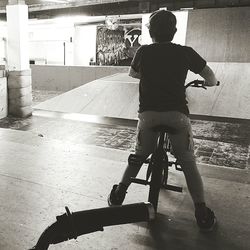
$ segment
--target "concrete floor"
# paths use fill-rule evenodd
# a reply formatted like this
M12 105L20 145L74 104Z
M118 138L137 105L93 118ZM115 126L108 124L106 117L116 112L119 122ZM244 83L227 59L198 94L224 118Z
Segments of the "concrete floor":
M93 137L98 129L104 126L100 124L80 123L66 123L64 119L42 118L34 117L23 126L24 120L18 130L5 128L0 128L0 250L14 250L27 249L33 246L44 229L55 221L55 217L65 212L63 207L68 206L72 212L107 206L106 198L112 185L119 180L127 161L128 149L118 149L96 145L84 139L76 139L81 136L81 131L89 130L89 135ZM98 232L82 236L77 239L56 245L52 245L49 249L74 250L78 249L111 250L117 249L122 250L147 250L151 249L178 250L202 249L235 250L246 250L250 248L250 203L249 152L245 168L220 167L208 164L199 164L206 189L207 202L215 211L219 222L216 230L209 234L203 234L198 231L193 215L193 208L191 200L186 188L182 173L171 172L170 182L174 184L183 185L185 191L181 194L162 190L160 198L159 213L155 221L151 224L144 223L121 225L104 228L104 232ZM133 203L147 200L147 187L133 184L129 190L125 204ZM139 175L145 174L145 168ZM72 134L75 139L71 140Z

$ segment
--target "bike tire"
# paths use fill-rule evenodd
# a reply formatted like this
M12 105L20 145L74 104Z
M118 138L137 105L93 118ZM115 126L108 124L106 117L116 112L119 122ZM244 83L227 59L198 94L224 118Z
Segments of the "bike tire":
M160 157L160 154L157 154L152 157L152 160L150 164L153 164L152 167L153 170L151 174L151 179L150 183L148 200L153 206L155 210L155 212L157 212L159 196L160 191L162 183L162 178L163 170L162 161Z
M162 167L162 178L161 182L162 186L167 185L168 177L169 166L168 165L168 159L167 157L164 161L164 163Z

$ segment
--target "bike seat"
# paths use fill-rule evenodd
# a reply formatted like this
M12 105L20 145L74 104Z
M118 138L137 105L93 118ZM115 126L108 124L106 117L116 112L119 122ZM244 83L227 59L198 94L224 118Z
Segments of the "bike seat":
M156 125L158 126L154 126L153 129L152 127L153 131L158 132L162 132L171 134L175 134L177 133L177 129L166 125Z

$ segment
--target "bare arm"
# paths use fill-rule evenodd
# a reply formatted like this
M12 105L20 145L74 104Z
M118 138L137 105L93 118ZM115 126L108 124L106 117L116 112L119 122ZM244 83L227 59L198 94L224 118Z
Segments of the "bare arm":
M134 78L140 79L141 77L140 73L135 71L131 66L129 69L129 76L133 77Z
M203 70L198 74L205 79L205 86L212 87L212 86L216 86L218 81L217 80L215 75L212 69L207 65L206 65Z

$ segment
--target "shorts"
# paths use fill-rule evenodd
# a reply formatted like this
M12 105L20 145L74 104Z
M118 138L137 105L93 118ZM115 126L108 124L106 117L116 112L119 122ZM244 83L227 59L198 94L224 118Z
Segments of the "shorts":
M158 132L153 131L152 127L159 125L166 125L172 127L176 130L176 134L169 134L169 136L173 151L175 156L180 163L183 161L195 161L193 137L190 120L186 115L180 112L176 111L157 112L155 111L144 111L138 115L139 120L137 127L137 133L135 150L135 154L146 158L152 153L153 153L156 147L159 134Z

